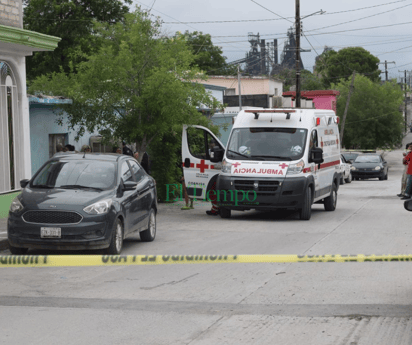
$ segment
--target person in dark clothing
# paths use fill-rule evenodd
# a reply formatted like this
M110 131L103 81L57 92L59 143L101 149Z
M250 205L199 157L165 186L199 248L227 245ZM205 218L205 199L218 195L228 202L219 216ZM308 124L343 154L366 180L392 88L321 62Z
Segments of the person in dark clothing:
M133 153L131 149L128 147L127 147L125 142L122 142L123 148L123 154L128 155L133 157Z
M150 163L149 154L148 156L147 152L144 152L143 156L141 160L140 164L142 167L146 172L146 173L150 175ZM133 156L136 160L139 160L139 153L140 152L136 151Z

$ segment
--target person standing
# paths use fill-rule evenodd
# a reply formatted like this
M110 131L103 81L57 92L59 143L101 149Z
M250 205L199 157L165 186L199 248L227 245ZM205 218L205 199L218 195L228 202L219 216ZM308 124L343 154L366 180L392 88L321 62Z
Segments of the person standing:
M401 193L396 195L399 197L403 197L405 192L407 180L407 173L408 165L403 159L404 169L401 181ZM406 143L405 151L403 154L404 157L411 151L412 147L412 142L407 144Z
M412 162L411 164L412 158L412 150L410 150L408 154L404 157L403 162L405 164L407 164L407 175L405 191L404 192L404 196L400 199L402 200L409 199L411 198L412 188ZM412 144L408 147L412 149Z
M123 148L123 154L128 155L133 157L133 153L131 149L127 146L126 147L126 143L124 141L122 142Z

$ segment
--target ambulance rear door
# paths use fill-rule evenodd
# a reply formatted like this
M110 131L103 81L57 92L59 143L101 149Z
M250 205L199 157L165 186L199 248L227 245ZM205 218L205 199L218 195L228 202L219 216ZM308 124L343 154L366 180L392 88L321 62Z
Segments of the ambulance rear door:
M221 164L224 155L225 147L217 137L207 128L194 125L190 126L184 125L182 136L182 163L185 183L189 197L200 199L205 199L207 189L212 178L220 173L220 169L214 169Z

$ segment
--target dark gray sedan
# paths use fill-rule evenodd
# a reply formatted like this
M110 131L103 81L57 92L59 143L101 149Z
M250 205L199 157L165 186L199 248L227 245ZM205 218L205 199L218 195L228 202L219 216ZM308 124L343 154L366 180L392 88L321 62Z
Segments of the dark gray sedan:
M8 220L8 237L11 254L25 254L29 248L46 249L82 250L87 249L104 249L107 254L120 254L124 238L138 232L142 241L154 241L156 234L157 197L155 182L153 178L146 174L136 160L129 156L116 154L68 154L54 157L43 165L30 181L26 180L21 181L22 193L15 198L11 205Z
M352 176L354 180L377 178L380 180L388 180L388 165L387 163L381 154L374 154L362 154L356 157L355 161L352 164Z

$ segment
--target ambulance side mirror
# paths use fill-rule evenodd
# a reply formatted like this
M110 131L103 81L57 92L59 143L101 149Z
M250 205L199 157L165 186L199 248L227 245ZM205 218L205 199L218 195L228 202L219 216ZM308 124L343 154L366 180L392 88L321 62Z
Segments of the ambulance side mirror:
M310 154L309 161L311 163L320 164L324 162L323 155L323 150L320 148L313 148L310 150Z
M224 153L224 149L223 149L219 147L215 147L211 149L210 156L210 161L214 163L221 162L223 159Z

